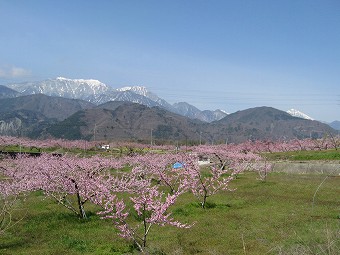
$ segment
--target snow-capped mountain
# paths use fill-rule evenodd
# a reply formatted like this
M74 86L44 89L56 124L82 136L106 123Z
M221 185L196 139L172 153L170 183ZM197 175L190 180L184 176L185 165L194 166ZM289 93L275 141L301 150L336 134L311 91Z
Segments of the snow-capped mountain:
M196 113L194 115L189 111L179 107L176 104L172 105L152 92L148 91L146 87L140 86L127 86L120 88L113 88L97 80L91 79L70 79L62 77L34 82L29 82L10 84L6 85L7 87L17 91L23 95L36 94L44 94L50 96L54 96L75 99L81 99L99 105L111 101L127 101L142 104L150 107L157 106L178 114L191 118L197 118L201 120L211 122L224 117L226 115L206 110L207 111L201 111L197 108L195 109ZM195 107L186 103L186 107L194 109Z
M98 105L111 101L121 101L137 103L145 105L149 107L153 107L156 106L163 107L156 102L144 96L135 93L129 90L118 91L114 90L115 91L109 91L108 93L104 94L96 95L92 95L87 98L87 100L97 105Z
M291 109L286 112L292 116L301 118L309 120L315 120L306 114L299 111L295 109Z
M68 98L85 99L90 95L97 95L105 93L109 91L110 87L99 81L91 79L87 80L83 79L71 79L60 77L54 79L50 79L42 81L36 82L29 82L10 84L6 86L17 91L24 95L37 94L43 94L51 96L56 96Z
M30 82L11 84L7 86L10 88L16 90L20 92L24 95L37 94L44 94L50 96L58 96L62 97L71 98L85 99L88 95L95 94L93 95L106 93L110 88L103 83L97 80L74 79L70 79L59 77L55 79L50 79L38 82Z
M157 96L147 90L147 88L143 86L126 86L128 87L124 87L116 89L118 91L122 91L120 92L127 91L131 91L137 94L147 97L151 98L153 97L158 98Z

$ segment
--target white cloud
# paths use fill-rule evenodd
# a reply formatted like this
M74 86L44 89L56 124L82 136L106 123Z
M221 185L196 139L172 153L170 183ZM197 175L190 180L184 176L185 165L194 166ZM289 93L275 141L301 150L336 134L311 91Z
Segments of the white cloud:
M12 67L10 71L12 72L10 73L12 77L16 78L17 77L29 76L31 75L31 71L29 70L23 69L25 68L16 67Z
M10 66L6 66L4 67L0 67L0 78L11 79L26 77L31 76L31 71L20 67Z

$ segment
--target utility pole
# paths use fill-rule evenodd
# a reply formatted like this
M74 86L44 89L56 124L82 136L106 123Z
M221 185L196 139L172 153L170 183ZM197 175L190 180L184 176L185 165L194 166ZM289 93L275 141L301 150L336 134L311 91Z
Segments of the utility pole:
M153 129L151 129L151 146L153 143Z
M96 130L97 126L95 122L94 130L94 134L93 138L94 136L94 141L96 141Z
M21 155L22 152L22 147L21 143L22 133L22 122L20 119L20 140L19 138L20 142L20 148L19 149Z

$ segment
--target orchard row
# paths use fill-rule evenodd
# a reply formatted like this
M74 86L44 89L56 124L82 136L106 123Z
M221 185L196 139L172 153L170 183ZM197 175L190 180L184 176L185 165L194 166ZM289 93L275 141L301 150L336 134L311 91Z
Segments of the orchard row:
M0 136L0 148L3 148L7 146L20 146L30 148L34 148L43 149L52 148L56 149L60 148L69 149L78 149L83 150L97 148L101 148L101 145L106 144L111 148L132 148L141 150L145 149L148 150L152 149L159 150L175 150L181 149L175 145L154 145L124 142L111 142L111 143L100 141L70 140L59 139L37 140L32 140L27 138L21 137ZM217 145L217 148L221 146L229 149L230 148L237 147L237 149L243 148L243 150L258 152L280 152L285 151L308 150L338 149L340 146L340 136L325 135L323 139L305 139L301 140L295 139L286 141L282 140L274 141L263 141L259 140L253 141L249 141L239 144ZM182 149L188 150L188 146L182 146ZM213 145L202 145L210 147ZM196 146L189 146L190 149Z

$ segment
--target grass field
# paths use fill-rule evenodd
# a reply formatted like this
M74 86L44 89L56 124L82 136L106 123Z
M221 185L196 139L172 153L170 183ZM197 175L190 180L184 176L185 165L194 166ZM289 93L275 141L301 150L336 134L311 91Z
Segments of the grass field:
M153 227L148 240L148 249L150 254L326 254L340 254L340 180L338 176L329 178L318 188L326 176L321 175L301 175L277 173L270 173L266 182L258 181L256 173L246 172L238 177L231 185L238 190L231 192L223 192L213 197L208 198L208 205L206 210L202 209L191 194L184 194L172 209L174 217L182 222L197 223L190 229L178 229L174 227ZM102 220L95 214L96 208L87 207L90 217L86 220L81 220L50 200L45 198L39 191L29 195L25 201L21 201L13 215L15 221L25 216L20 222L0 237L0 254L125 254L138 254L132 243L117 236L116 231L109 220Z
M262 154L267 158L271 160L285 160L298 161L305 160L303 161L314 160L340 160L340 150L331 149L329 150L310 150L292 151L284 152L266 153Z

